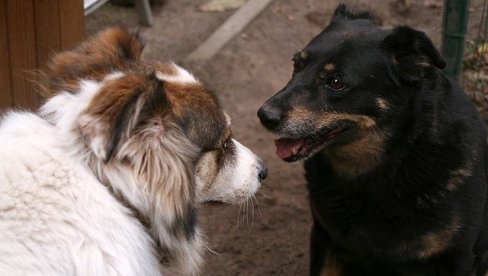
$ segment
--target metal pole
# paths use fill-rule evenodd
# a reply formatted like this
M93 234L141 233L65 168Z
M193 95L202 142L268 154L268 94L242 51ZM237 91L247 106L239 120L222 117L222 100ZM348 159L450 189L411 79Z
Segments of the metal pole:
M444 73L449 77L459 80L461 74L465 39L467 27L469 0L445 0L444 6L443 27L442 49L442 53L447 63Z
M139 22L144 26L150 27L153 23L153 19L150 5L149 0L135 0L135 5L139 18Z

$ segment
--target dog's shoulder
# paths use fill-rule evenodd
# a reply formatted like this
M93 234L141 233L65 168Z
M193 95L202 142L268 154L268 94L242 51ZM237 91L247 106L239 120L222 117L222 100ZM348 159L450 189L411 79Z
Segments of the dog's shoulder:
M53 128L44 120L35 114L31 112L21 111L8 111L0 120L0 139L6 141L9 139L17 139L23 137L28 137L33 134L36 134L40 136L47 136Z
M457 83L450 81L445 90L445 95L439 105L439 115L442 125L449 127L452 127L451 131L458 134L468 141L472 139L474 140L469 142L474 142L481 139L483 141L479 141L473 146L482 147L486 143L485 139L486 133L486 127L481 118L476 108L473 104L471 100Z
M153 242L143 227L133 216L130 211L116 200L104 185L99 182L86 166L71 158L62 147L53 127L34 113L22 112L10 112L4 116L0 124L0 213L0 256L0 272L22 271L27 273L56 274L62 273L97 274L105 274L114 272L122 274L131 272L135 275L158 275L159 265L152 250ZM48 264L58 264L55 268ZM19 238L23 242L15 242Z

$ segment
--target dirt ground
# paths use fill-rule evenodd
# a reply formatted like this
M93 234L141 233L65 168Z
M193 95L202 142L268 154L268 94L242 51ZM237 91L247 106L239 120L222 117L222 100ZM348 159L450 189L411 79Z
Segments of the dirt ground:
M442 8L443 0L355 0L348 1L326 0L275 0L238 36L222 49L212 60L205 64L184 64L201 80L215 91L233 120L234 136L260 156L268 164L269 174L257 196L257 201L250 201L240 206L207 206L202 209L200 218L207 236L209 251L206 256L207 262L202 275L306 275L308 271L308 239L311 220L301 163L288 164L275 157L274 137L260 126L256 112L264 101L285 85L291 75L292 68L291 57L325 26L338 3L344 2L358 9L369 9L381 19L385 27L407 24L425 31L438 46L441 40ZM164 6L152 6L156 24L151 28L140 28L147 43L145 59L181 61L235 11L208 13L199 11L198 7L204 0L167 0ZM93 33L107 25L120 24L131 26L138 24L135 10L107 4L86 18L87 35ZM471 0L469 36L474 37L477 33L480 21L482 0Z

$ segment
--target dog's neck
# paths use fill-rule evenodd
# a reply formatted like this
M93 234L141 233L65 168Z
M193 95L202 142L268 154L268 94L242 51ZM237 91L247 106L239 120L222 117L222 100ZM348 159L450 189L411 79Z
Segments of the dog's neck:
M197 218L195 198L194 167L199 153L198 149L189 142L184 135L176 130L165 135L159 143L150 143L143 139L130 141L121 146L120 152L125 154L115 155L112 159L106 162L97 157L83 139L78 126L78 120L96 93L99 84L95 82L87 82L80 86L91 89L82 89L78 94L64 93L58 94L47 101L40 109L40 115L58 129L59 135L63 140L63 146L72 157L85 164L103 184L111 190L116 198L125 200L120 204L127 205L134 210L134 217L139 217L140 222L146 226L157 244L161 245L161 251L167 253L168 261L167 266L176 273L192 275L197 273L202 260L201 256L203 247L202 236L197 226Z
M325 156L336 174L345 179L353 179L372 170L379 165L384 154L384 147L387 136L384 132L377 129L369 129L361 132L362 136L355 141L345 145L339 145L325 148L322 152Z
M169 267L180 273L187 274L193 274L201 263L202 239L201 234L197 226L196 204L190 198L182 199L183 194L187 194L194 199L193 191L184 191L185 187L191 186L194 181L193 172L190 167L191 159L186 164L184 159L174 160L164 164L158 164L159 169L149 169L155 174L147 175L138 175L134 174L140 167L127 164L117 164L113 162L105 163L95 158L91 158L87 162L88 166L93 170L101 182L110 188L115 196L122 199L133 210L136 217L147 228L157 244L157 251ZM184 202L188 203L185 207Z

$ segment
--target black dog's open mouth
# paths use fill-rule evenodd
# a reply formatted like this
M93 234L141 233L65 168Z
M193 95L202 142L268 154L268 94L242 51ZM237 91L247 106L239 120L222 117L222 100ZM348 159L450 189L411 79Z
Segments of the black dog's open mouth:
M310 136L299 138L280 138L275 140L276 150L276 155L285 161L290 162L298 161L305 158L316 152L321 148L326 146L331 143L347 130L347 126L337 126L335 127L330 127L326 129L314 134Z

